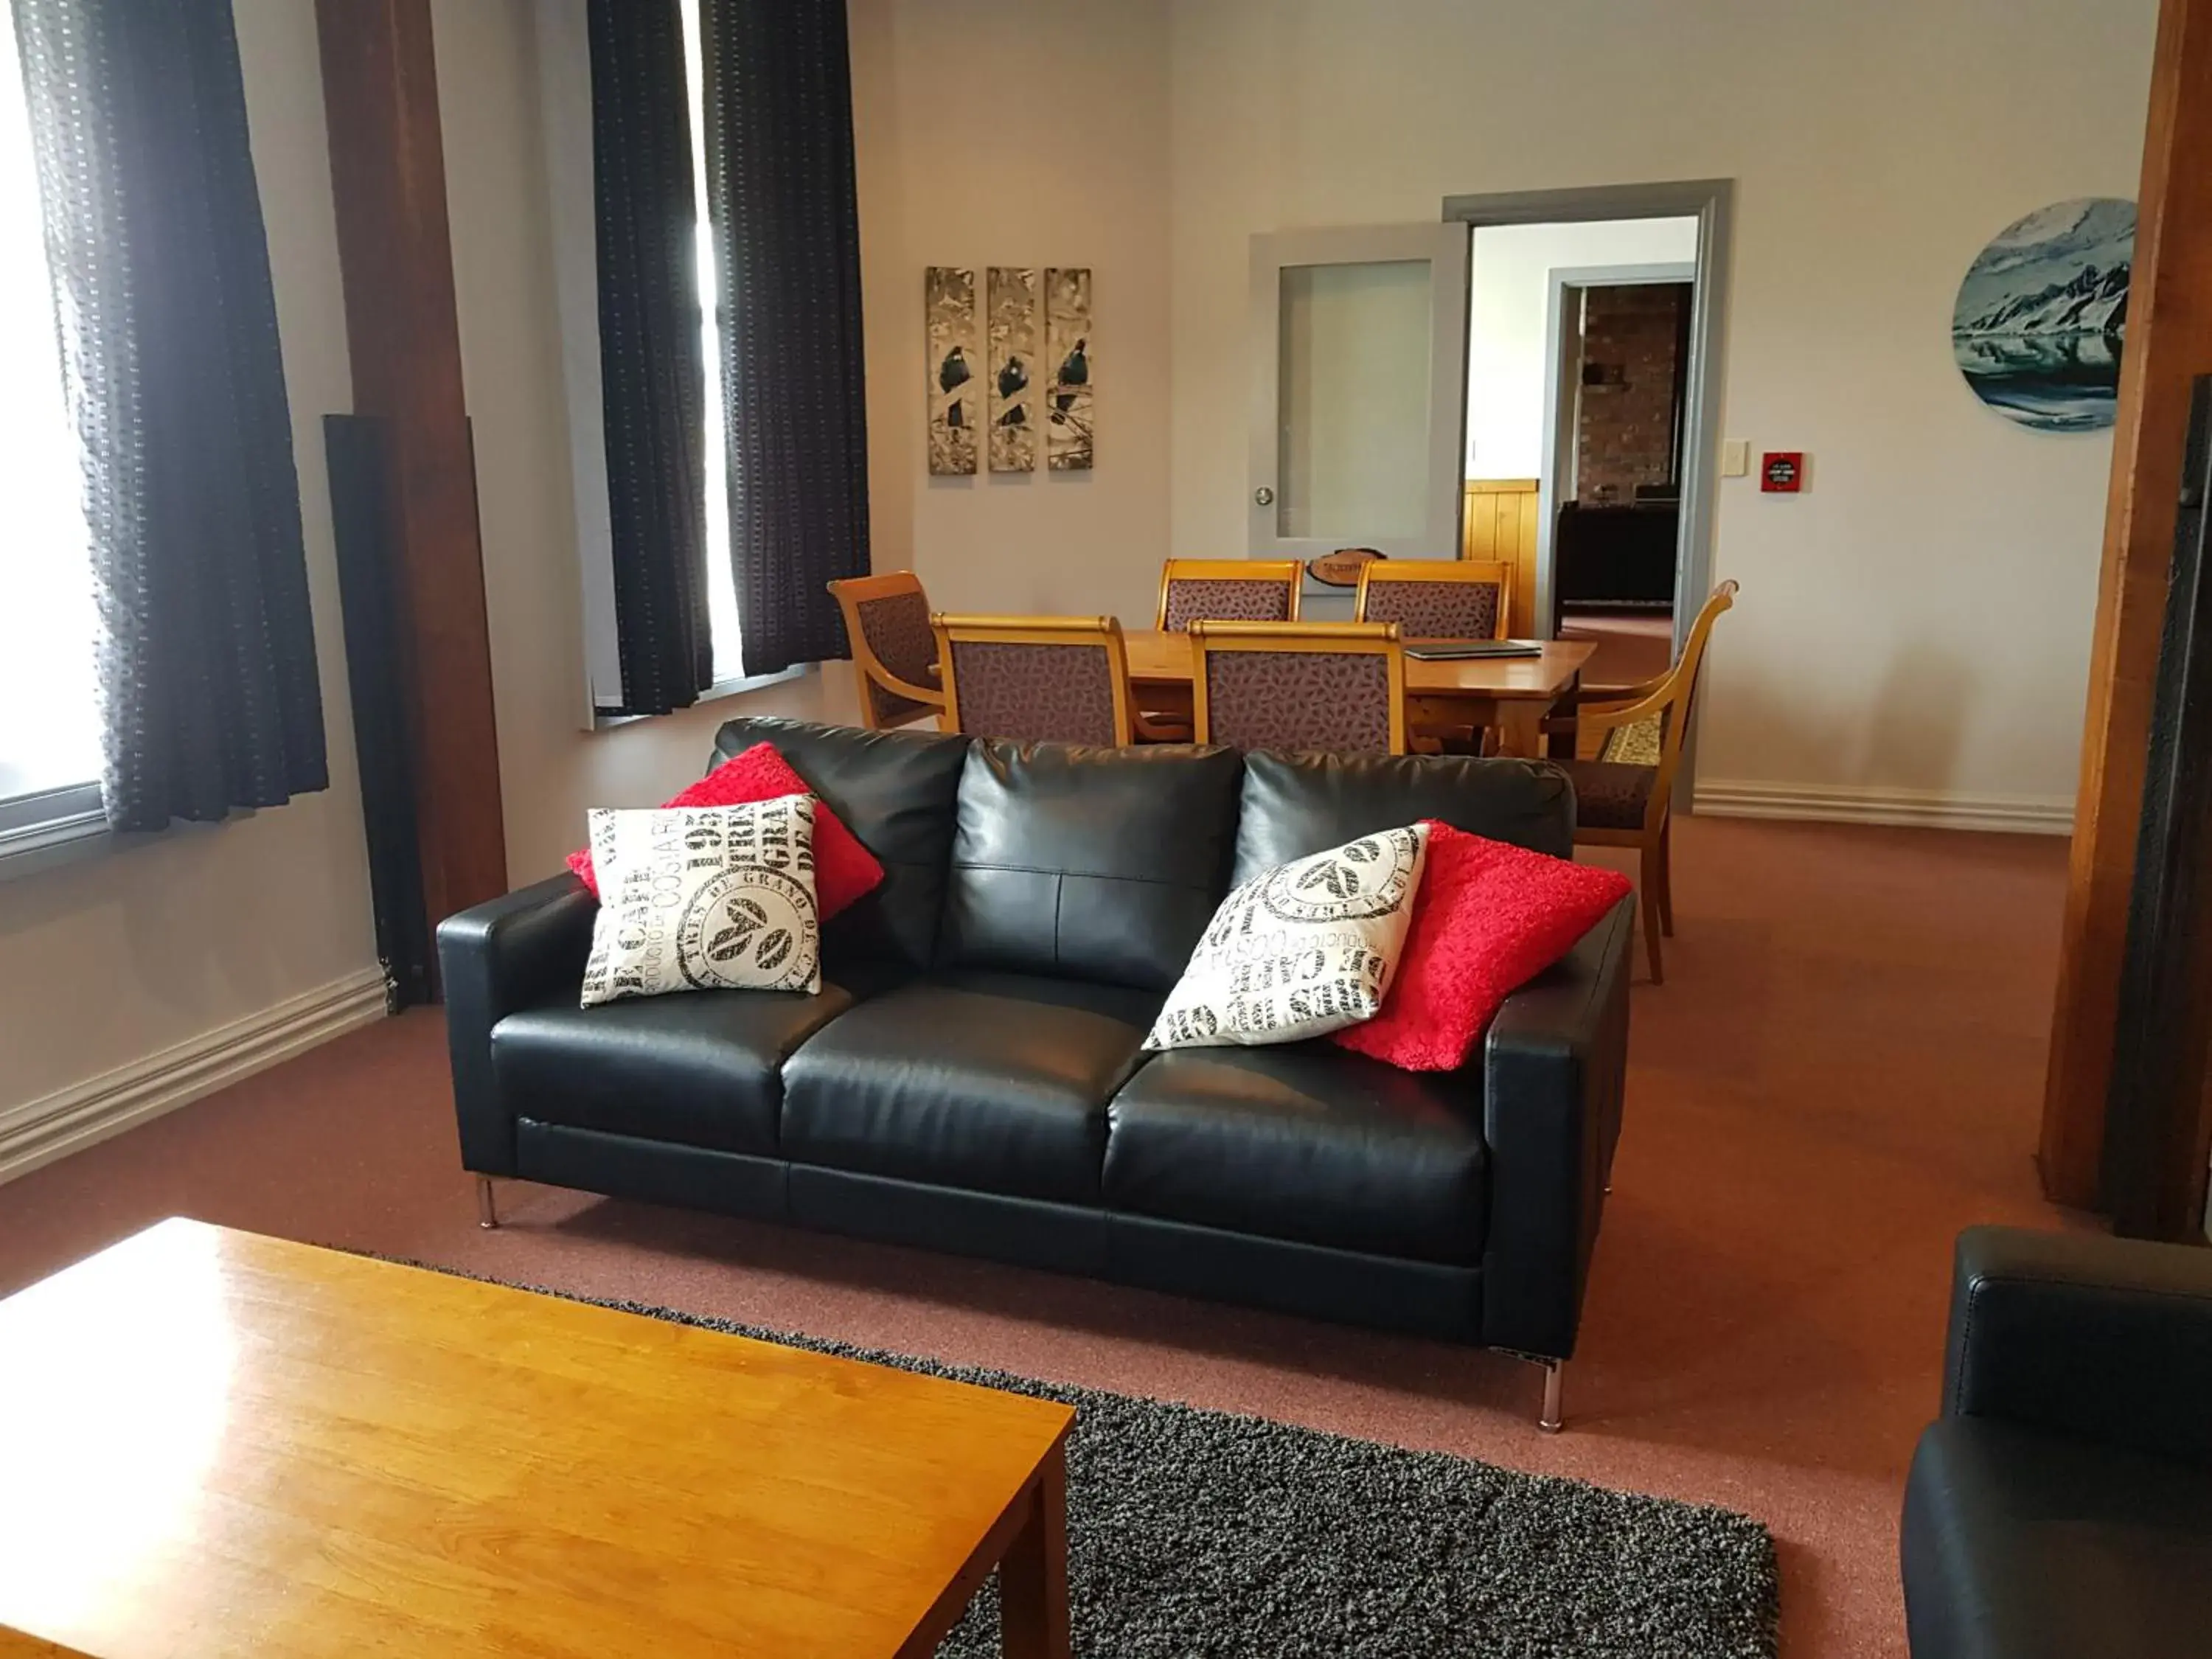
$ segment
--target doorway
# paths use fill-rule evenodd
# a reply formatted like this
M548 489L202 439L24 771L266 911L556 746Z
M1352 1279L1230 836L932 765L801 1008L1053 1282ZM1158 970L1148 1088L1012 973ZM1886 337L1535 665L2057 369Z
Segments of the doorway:
M1586 638L1600 647L1585 674L1593 684L1631 684L1664 670L1671 653L1680 554L1681 486L1686 458L1690 325L1694 313L1698 223L1693 216L1480 226L1473 231L1468 330L1466 556L1503 562L1515 572L1514 631L1534 637Z
M1679 219L1573 227L1585 233L1632 234L1682 242L1693 257L1677 262L1551 269L1547 308L1545 405L1549 447L1542 465L1551 545L1538 553L1550 572L1551 630L1559 638L1585 639L1598 647L1585 673L1591 684L1633 684L1662 673L1670 660L1677 611L1690 328L1695 301L1694 220Z
M1515 633L1537 637L1588 633L1601 644L1587 677L1590 684L1628 684L1671 661L1711 580L1713 492L1717 477L1720 337L1732 185L1721 180L1447 198L1443 216L1472 226L1467 375L1468 410L1462 557L1510 559L1516 566Z

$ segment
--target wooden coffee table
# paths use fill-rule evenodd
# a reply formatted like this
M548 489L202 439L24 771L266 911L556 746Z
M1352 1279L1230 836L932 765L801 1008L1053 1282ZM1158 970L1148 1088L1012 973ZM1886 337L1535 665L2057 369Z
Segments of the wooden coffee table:
M1074 1413L1056 1404L185 1221L170 1219L0 1303L0 1655L198 1656L927 1656L994 1565L1000 1567L1009 1659L1067 1655L1063 1444Z

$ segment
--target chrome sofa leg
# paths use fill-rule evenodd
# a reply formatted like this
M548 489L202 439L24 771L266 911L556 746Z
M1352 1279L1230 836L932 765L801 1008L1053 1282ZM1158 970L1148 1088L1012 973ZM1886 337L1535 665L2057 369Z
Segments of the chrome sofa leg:
M1563 1381L1565 1362L1558 1359L1546 1359L1540 1362L1544 1367L1545 1376L1543 1401L1539 1426L1541 1431L1553 1434L1561 1432L1564 1427L1562 1411Z
M479 1176L477 1179L477 1191L479 1226L484 1229L495 1229L500 1225L496 1212L493 1183L489 1177Z

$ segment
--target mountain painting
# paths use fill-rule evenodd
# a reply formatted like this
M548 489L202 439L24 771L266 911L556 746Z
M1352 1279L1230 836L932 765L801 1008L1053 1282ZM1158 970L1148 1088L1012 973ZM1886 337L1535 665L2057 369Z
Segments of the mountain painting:
M2113 423L2136 219L2136 204L2124 198L2091 198L2055 203L2013 223L1990 241L1971 266L1959 290L1953 319L1954 357L1970 386L1990 407L2023 425L2041 430L2083 432Z

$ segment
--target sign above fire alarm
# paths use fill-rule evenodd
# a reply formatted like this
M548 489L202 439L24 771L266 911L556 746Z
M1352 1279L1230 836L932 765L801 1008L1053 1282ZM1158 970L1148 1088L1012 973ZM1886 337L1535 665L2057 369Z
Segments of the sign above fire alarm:
M1802 491L1803 475L1803 456L1802 452L1767 452L1763 454L1760 477L1762 493L1798 493Z

